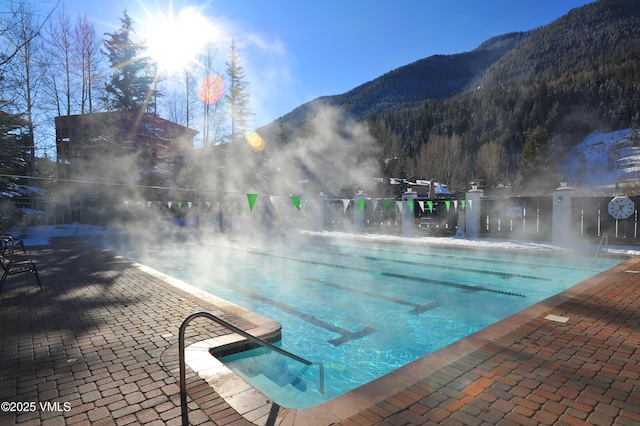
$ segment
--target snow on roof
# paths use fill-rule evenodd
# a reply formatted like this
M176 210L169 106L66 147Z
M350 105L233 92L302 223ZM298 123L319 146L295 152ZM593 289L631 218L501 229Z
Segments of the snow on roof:
M426 180L418 179L414 182L409 181L408 179L400 178L396 178L390 177L390 185L398 185L403 184L408 186L421 187L430 187L432 181ZM451 191L448 188L446 184L442 184L434 181L434 195L453 195Z
M36 195L38 196L42 196L46 194L47 190L46 190L42 188L31 186L21 186L16 189L16 190L20 195L25 196L32 196Z
M19 208L18 210L22 213L26 215L37 215L42 214L42 215L46 214L46 212L29 208Z

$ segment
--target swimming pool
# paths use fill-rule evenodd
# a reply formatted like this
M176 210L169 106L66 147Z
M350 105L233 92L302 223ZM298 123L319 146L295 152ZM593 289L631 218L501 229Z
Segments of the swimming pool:
M317 366L308 367L262 348L223 358L227 365L280 405L291 408L304 408L323 402L382 376L414 360L465 337L619 263L625 259L618 258L569 255L558 253L519 253L511 251L492 251L312 237L293 242L262 245L246 243L186 243L143 250L132 243L127 254L138 261L220 297L282 323L281 347L306 359L323 364L325 371L324 393L320 392Z

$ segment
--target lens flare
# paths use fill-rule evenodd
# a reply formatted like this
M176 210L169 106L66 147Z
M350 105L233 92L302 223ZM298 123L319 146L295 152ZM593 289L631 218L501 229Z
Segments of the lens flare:
M259 134L258 132L254 131L252 131L246 135L246 139L249 144L255 151L259 152L263 151L266 147L266 144L264 140Z
M197 94L200 100L208 104L214 104L220 101L224 95L225 91L225 84L223 79L218 75L207 75L198 83Z

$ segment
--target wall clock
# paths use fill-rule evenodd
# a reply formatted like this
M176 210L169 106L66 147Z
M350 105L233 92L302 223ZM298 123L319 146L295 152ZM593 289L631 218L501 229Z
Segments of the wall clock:
M626 196L616 196L609 202L608 207L608 211L610 215L616 219L620 219L621 220L626 219L632 215L635 211L635 206L633 201Z

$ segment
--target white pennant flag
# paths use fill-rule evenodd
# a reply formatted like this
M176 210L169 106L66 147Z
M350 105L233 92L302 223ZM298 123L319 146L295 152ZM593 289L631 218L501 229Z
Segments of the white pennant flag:
M425 209L424 208L424 201L418 201L418 204L421 209L422 212L423 210L423 213Z
M341 199L341 200L343 203L343 213L347 214L346 213L347 208L348 209L349 204L351 200L349 199Z
M269 198L275 211L278 212L280 208L280 204L279 206L280 201L278 196L276 196L270 195Z

